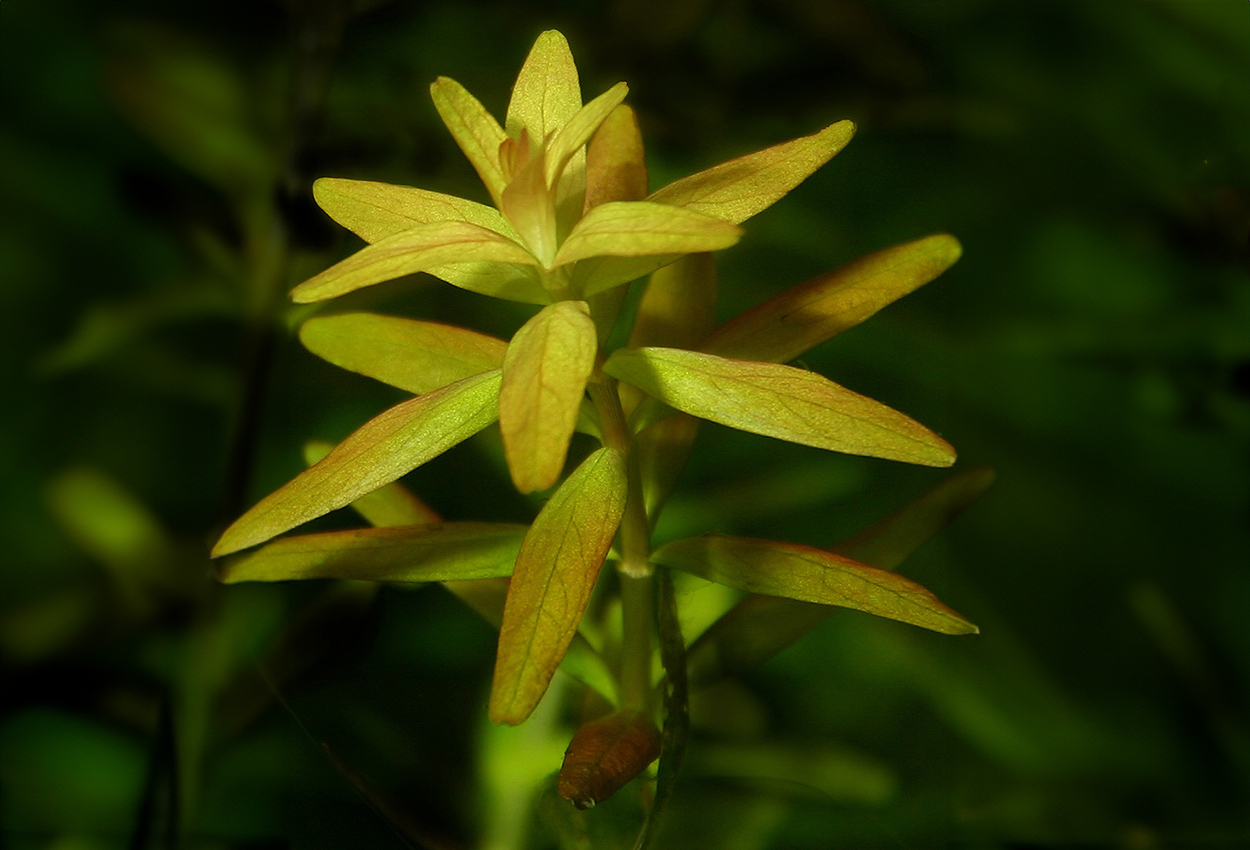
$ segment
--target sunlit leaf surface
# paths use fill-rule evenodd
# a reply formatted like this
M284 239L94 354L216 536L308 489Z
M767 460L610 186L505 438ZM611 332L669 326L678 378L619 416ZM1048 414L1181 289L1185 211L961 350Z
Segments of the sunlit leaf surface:
M855 125L849 121L840 121L816 133L729 161L676 181L653 193L647 200L684 208L735 223L740 223L773 204L817 170L844 147L854 135Z
M826 551L800 545L717 535L675 541L658 549L652 556L656 563L689 572L715 582L750 592L854 609L947 634L974 634L978 628L942 603L927 589L901 576Z
M313 353L338 366L376 379L416 394L427 392L464 378L502 367L507 346L504 341L466 329L435 323L368 313L345 313L311 318L299 328L300 341Z
M956 456L950 445L920 424L878 402L844 388L815 373L778 364L737 360L677 349L651 348L617 350L605 364L604 371L641 389L678 410L734 428L825 449L932 466L950 466Z
M492 207L458 197L416 188L377 182L326 177L316 180L313 185L314 197L320 207L337 222L371 243L396 235L417 226L439 221L466 221L513 238L515 233L499 211Z
M309 303L329 299L368 286L452 263L477 262L520 264L534 264L534 258L517 242L492 230L463 221L438 221L405 230L367 246L351 256L292 289L291 296L297 303ZM536 290L532 297L546 297Z
M490 703L490 717L497 722L515 724L522 722L538 703L574 635L624 510L627 481L624 455L615 449L602 448L587 458L554 494L539 514L526 537L516 563L502 623Z
M735 244L742 235L741 229L724 221L699 213L647 202L610 202L594 207L579 221L560 248L553 263L557 266L600 255L632 257L636 256L692 253L719 250Z
M339 444L328 456L258 503L227 529L212 551L216 557L255 545L337 508L345 506L361 496L391 482L491 424L497 416L497 401L500 373L492 370L402 403L375 417Z
M499 164L499 146L507 137L503 129L475 97L456 81L446 77L440 77L430 86L431 97L440 116L458 145L479 175L497 205L506 182Z
M585 302L563 301L546 307L519 329L507 349L499 398L500 425L510 472L517 489L525 493L553 486L563 468L570 440L576 426L587 380L593 368L597 349L596 329Z
M453 581L493 578L510 575L527 526L511 524L465 522L385 528L373 528L288 537L228 562L218 576L226 583L324 578L400 582Z

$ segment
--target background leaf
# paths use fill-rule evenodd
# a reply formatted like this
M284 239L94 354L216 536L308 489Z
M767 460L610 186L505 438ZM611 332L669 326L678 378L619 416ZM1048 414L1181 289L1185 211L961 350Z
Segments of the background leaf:
M225 583L326 578L387 582L462 581L510 576L527 526L465 522L355 530L289 537L269 544L256 551L229 561L218 573Z

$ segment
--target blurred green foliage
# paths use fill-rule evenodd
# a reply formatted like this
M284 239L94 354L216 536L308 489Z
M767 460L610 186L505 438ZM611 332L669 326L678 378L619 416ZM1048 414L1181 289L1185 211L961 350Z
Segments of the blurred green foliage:
M298 471L306 438L338 439L399 395L311 358L293 339L283 291L355 247L311 205L311 179L323 175L383 180L474 197L482 189L440 126L425 89L438 73L456 77L499 114L514 72L538 31L555 25L572 41L588 92L628 79L656 184L847 117L861 125L854 143L784 203L758 217L721 267L726 316L853 257L940 229L962 240L964 259L940 280L806 358L810 367L934 426L961 451L961 466L993 465L999 481L983 500L902 568L982 626L979 638L954 641L852 613L841 614L755 672L695 698L688 764L672 801L662 846L734 848L1119 846L1125 848L1246 846L1250 769L1247 514L1250 496L1250 12L1245 0L947 0L630 0L520 4L503 2L8 0L0 5L0 305L4 307L0 605L0 827L10 848L170 847L260 847L403 846L385 811L412 842L461 847L508 819L506 770L542 775L553 757L516 730L482 731L494 633L439 588L215 587L205 550L224 520ZM707 426L660 532L672 538L712 530L826 546L937 484L940 473L775 443ZM529 521L532 503L509 494L497 442L486 436L410 475L407 482L445 517ZM408 281L352 296L353 303L508 334L522 312L448 287ZM550 846L626 846L612 802L579 821L551 795L538 809ZM690 618L715 589L691 579L677 589Z

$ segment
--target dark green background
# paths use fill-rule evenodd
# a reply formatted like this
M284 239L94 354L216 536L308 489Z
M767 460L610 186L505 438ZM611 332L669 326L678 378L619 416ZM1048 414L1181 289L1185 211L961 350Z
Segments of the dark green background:
M308 184L320 174L386 180L486 199L428 102L428 82L452 75L501 116L512 80L536 34L554 25L570 38L587 97L624 78L647 140L653 185L848 117L860 125L852 145L787 199L749 223L743 244L721 255L724 316L868 251L942 230L962 240L965 257L941 279L805 358L805 365L917 417L960 449L960 467L995 466L997 486L904 569L982 627L979 638L951 639L847 613L704 706L669 838L678 847L1239 847L1250 841L1244 809L1250 778L1247 504L1250 462L1250 5L1244 0L916 1L700 0L532 3L336 3L4 1L0 6L0 397L2 401L0 820L10 847L162 846L162 711L237 675L319 587L211 587L205 549L227 518L298 471L304 438L338 439L401 395L320 363L299 348L282 322L247 321L244 210L284 228L294 284L358 245L311 206ZM468 841L477 821L470 763L492 659L493 634L449 595L389 590L332 622L326 654L283 688L289 702L247 723L227 697L213 697L195 847L399 847L403 842L353 792L316 744L326 741L435 833ZM940 472L817 452L707 426L660 531L664 536L717 530L826 546L939 482ZM141 614L123 607L92 502L67 496L86 468L107 477L165 529L166 542L147 567L172 576ZM533 506L511 492L489 437L415 472L408 481L448 518L529 519ZM356 303L508 334L526 314L426 279L379 287ZM230 496L247 353L271 326L279 329L263 397L244 489ZM735 766L715 760L738 745Z

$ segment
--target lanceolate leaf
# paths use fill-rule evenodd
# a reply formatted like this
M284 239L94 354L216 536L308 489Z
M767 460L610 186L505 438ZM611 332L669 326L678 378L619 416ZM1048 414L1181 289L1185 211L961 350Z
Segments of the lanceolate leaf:
M508 134L514 138L519 138L522 128L528 130L530 138L540 143L571 120L582 106L578 73L567 40L559 31L547 30L538 37L519 73L507 111L506 127Z
M507 345L504 341L469 330L435 323L361 312L312 317L299 330L300 341L313 353L338 366L376 379L416 394L424 393L470 376L502 367Z
M603 367L607 373L636 386L678 410L745 431L830 450L933 466L950 466L955 458L954 448L920 424L886 406L844 388L813 372L776 364L737 360L665 347L617 350Z
M700 685L706 685L743 671L763 662L808 633L838 608L778 597L753 594L743 599L696 640L689 650L691 680ZM926 494L835 547L836 553L882 569L895 570L917 548L945 527L989 487L994 477L993 470L978 468L954 475Z
M610 201L635 201L644 199L648 190L648 180L642 140L635 113L629 106L619 105L607 118L592 137L587 150L585 210Z
M576 426L587 380L593 368L597 349L596 329L585 302L563 301L544 308L518 331L509 345L503 367L503 380L499 398L500 425L509 468L516 487L524 494L553 486L563 468L570 439Z
M714 535L671 542L653 553L652 561L745 591L855 609L947 634L974 634L977 628L945 605L925 588L903 577L823 550L793 544Z
M396 235L419 225L440 221L465 221L516 239L515 233L499 211L492 207L454 196L411 187L376 182L336 178L319 178L313 185L314 197L319 206L337 222L371 243Z
M375 417L339 444L329 455L253 507L226 530L212 552L214 557L248 548L337 508L345 506L361 496L395 480L491 424L496 418L500 372L492 371L466 379L402 403Z
M391 527L440 523L441 518L434 510L401 484L396 482L381 487L360 497L351 503L351 507L374 527ZM311 440L304 444L304 461L309 466L316 464L333 450L334 444L325 441Z
M851 121L841 121L817 133L732 160L674 182L652 194L647 200L685 208L738 224L772 205L823 165L846 145L854 135L855 127Z
M576 632L598 574L624 512L627 484L624 454L612 448L602 448L586 459L548 501L531 527L518 556L504 613L490 702L490 717L496 722L515 724L522 722L538 703Z
M534 264L534 259L520 244L492 230L463 221L443 221L421 225L385 238L368 246L296 287L291 294L296 303L309 303L329 299L364 287L454 262L480 262Z
M386 528L372 528L297 536L278 540L227 564L219 576L225 583L323 578L399 582L451 581L500 577L510 575L527 526L512 524L466 522Z
M719 250L735 244L741 238L742 230L734 225L700 213L644 201L634 202L609 202L593 208L579 221L560 248L553 264L557 266L600 255L621 256L643 256L692 253Z
M937 277L959 258L962 246L950 235L935 235L859 258L844 266L785 292L736 317L718 329L699 347L704 351L722 356L782 363L795 359L813 347L867 319L883 307Z
M660 755L661 737L647 712L634 709L623 709L608 716L582 724L577 730L567 749L558 778L557 789L560 796L570 801L579 809L587 809L608 798L648 767Z
M499 164L499 146L508 137L503 129L475 97L456 81L445 77L440 77L431 86L431 95L437 111L458 145L476 170L494 201L497 205L506 183Z
M618 107L628 92L628 86L622 81L580 109L569 122L560 128L548 143L545 167L546 182L550 186L566 165L575 152L581 151L583 147L612 111Z

